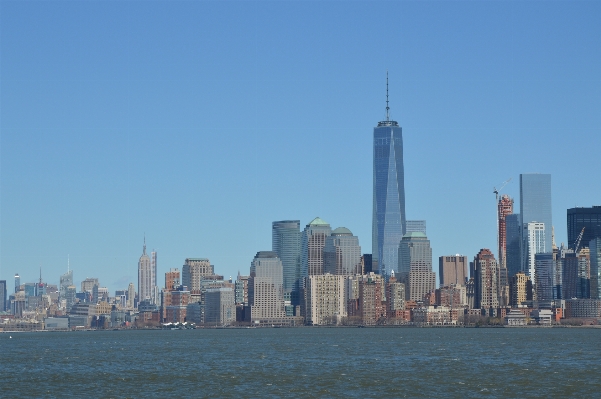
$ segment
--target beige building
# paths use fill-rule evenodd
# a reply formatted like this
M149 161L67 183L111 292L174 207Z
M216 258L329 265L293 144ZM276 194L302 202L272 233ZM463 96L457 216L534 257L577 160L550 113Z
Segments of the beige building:
M399 265L399 281L405 285L406 300L423 301L425 296L436 289L436 276L432 269L432 249L426 235L420 232L412 232L404 235L399 245L398 259Z
M460 284L464 286L466 282L468 261L466 256L456 254L458 255L442 256L439 257L439 276L440 286L447 286Z
M249 290L248 294L249 298L250 315L250 322L254 324L268 324L274 321L285 317L284 299L283 290L283 267L280 259L275 252L269 251L260 251L256 255L251 265L251 270L248 286Z
M532 284L529 276L522 272L518 272L515 276L513 276L511 281L510 288L511 306L515 307L520 305L524 302L532 299Z
M346 291L346 277L341 275L335 275L327 273L323 275L315 275L306 277L305 281L306 285L306 323L312 325L322 325L339 324L341 318L347 316L346 303L348 295Z
M205 276L214 276L214 269L209 260L205 258L187 258L182 268L182 285L186 287L193 294L200 293L201 287L201 281Z

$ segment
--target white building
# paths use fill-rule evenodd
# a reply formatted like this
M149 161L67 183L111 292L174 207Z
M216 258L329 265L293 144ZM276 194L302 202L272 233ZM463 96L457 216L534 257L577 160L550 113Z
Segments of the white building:
M250 319L251 323L269 323L273 320L285 317L284 299L283 292L283 267L280 259L275 252L269 251L261 251L256 254L251 265L248 289L250 312Z
M523 234L524 240L522 254L522 271L530 276L531 281L536 282L535 273L536 264L535 261L535 254L540 253L546 253L545 238L545 224L540 222L533 221L523 224Z
M348 297L347 290L346 277L342 275L335 275L327 273L323 275L315 275L306 277L306 323L312 325L339 324L341 317L346 317L347 313L346 305Z

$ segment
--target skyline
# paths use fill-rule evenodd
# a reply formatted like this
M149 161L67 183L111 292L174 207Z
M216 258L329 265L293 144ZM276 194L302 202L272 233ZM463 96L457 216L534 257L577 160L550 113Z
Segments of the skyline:
M403 127L406 206L408 220L426 220L434 258L459 252L470 259L482 248L490 248L496 256L496 203L492 188L512 178L501 194L511 195L519 209L519 173L538 172L552 174L552 212L557 243L566 242L566 208L601 205L601 189L591 173L597 170L601 100L601 60L595 40L601 33L595 18L601 9L597 3L360 3L252 3L118 3L98 4L2 2L0 17L0 117L0 279L10 281L17 272L23 282L36 281L41 265L45 282L54 283L67 269L68 254L76 282L94 276L112 291L137 281L137 265L145 232L149 246L159 252L158 276L192 257L208 258L225 278L247 271L256 252L271 250L271 222L281 220L300 220L302 227L319 215L333 227L347 227L357 236L365 254L371 246L372 186L372 130L385 116L385 70L390 70L390 116ZM399 31L374 29L383 14L399 15Z

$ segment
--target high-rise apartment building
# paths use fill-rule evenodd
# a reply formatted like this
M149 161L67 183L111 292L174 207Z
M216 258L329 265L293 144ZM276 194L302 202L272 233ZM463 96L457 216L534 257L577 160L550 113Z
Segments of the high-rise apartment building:
M536 282L535 273L535 255L541 253L546 253L546 247L545 224L537 222L529 222L521 226L523 227L522 236L523 241L522 248L522 270L530 276L531 281Z
M551 252L552 246L552 225L551 192L551 174L520 174L520 224L522 227L522 232L525 233L524 227L527 223L534 222L544 223L544 230L545 242L544 247L546 251ZM525 236L522 240L524 243Z
M301 276L304 277L312 275L317 275L324 274L324 268L323 251L327 237L331 236L331 228L329 224L318 217L317 217L308 224L307 224L302 234L301 249Z
M457 285L455 284L465 285L467 280L467 267L468 263L467 256L456 254L457 255L441 256L439 258L439 278L440 286Z
M397 122L390 119L388 101L388 77L387 79L386 120L379 122L373 133L373 203L372 226L372 244L373 268L383 275L390 275L390 272L398 267L398 247L401 240L406 231L406 225L403 152L402 129Z
M139 259L138 266L138 294L139 302L148 301L152 303L152 299L154 295L154 286L156 283L156 276L153 275L153 270L151 266L151 261L150 257L146 254L146 244L144 238L143 253Z
M284 220L282 221L274 221L272 224L272 251L276 252L282 262L283 268L283 273L284 295L290 297L290 301L295 305L299 304L299 299L298 294L300 289L301 279L301 245L300 220Z
M133 283L129 283L128 287L127 302L127 308L130 309L134 309L135 303L135 288Z
M589 241L590 259L590 299L601 299L601 237L597 237Z
M502 267L507 267L506 254L507 238L507 234L506 217L511 214L513 214L513 205L514 201L507 195L502 195L498 202L498 242L499 264Z
M499 266L490 249L481 249L475 257L471 268L474 270L475 308L487 309L499 307L501 294L499 279Z
M511 306L516 307L523 304L523 302L530 301L532 300L532 283L529 276L523 272L519 272L511 277L510 284L510 302Z
M593 206L589 208L585 207L580 207L567 209L567 219L568 245L572 249L583 227L585 229L581 240L580 247L588 247L590 241L601 236L601 206Z
M310 325L325 325L338 324L342 317L346 317L347 313L346 308L346 281L345 276L326 273L322 275L314 275L306 277L306 303L305 307L306 311L306 323Z
M384 302L384 296L386 292L385 282L383 276L372 273L366 275L347 277L347 291L349 299L347 303L347 308L348 318L357 319L364 325L373 325L377 324L379 320L386 316L386 307Z
M324 272L336 275L352 275L361 274L362 269L361 262L361 249L358 238L352 234L350 230L344 227L340 227L331 232L330 236L326 238L324 249Z
M404 234L398 248L398 259L399 281L405 285L406 300L419 301L423 301L425 295L436 289L436 278L435 274L432 270L432 250L430 246L430 242L425 234L417 232Z
M209 259L203 258L187 258L182 268L182 285L186 287L193 295L200 294L201 286L201 281L203 277L214 276L214 267L210 263Z
M285 317L284 299L283 290L283 267L281 261L275 252L271 251L261 251L256 254L251 265L249 283L249 292L250 322L254 324L265 323L270 323L271 320L280 319Z

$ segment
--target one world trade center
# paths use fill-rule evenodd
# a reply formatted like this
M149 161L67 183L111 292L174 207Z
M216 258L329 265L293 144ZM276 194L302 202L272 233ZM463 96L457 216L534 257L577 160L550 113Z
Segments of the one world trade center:
M392 271L398 272L398 252L399 244L405 231L405 225L406 219L405 206L402 129L396 121L390 120L388 101L388 76L387 79L386 120L378 123L374 130L373 153L373 208L372 231L372 269L382 275L389 276Z

